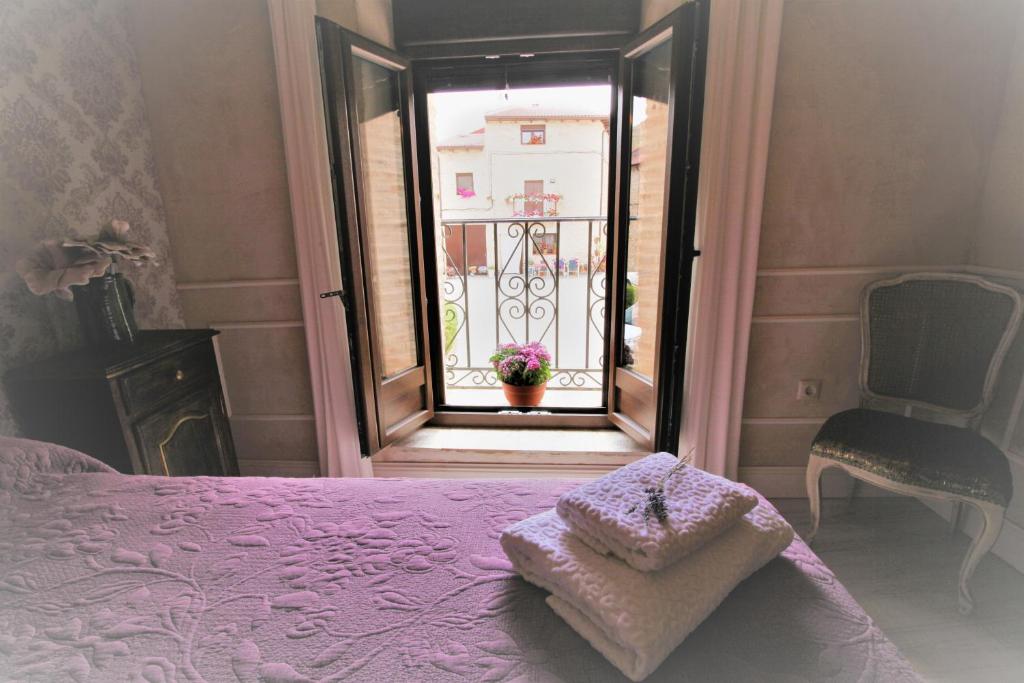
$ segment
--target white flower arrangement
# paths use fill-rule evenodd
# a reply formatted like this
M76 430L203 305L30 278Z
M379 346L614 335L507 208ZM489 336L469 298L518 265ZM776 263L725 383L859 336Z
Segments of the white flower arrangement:
M138 266L156 263L156 253L148 246L128 240L129 224L125 221L115 219L101 229L94 239L57 240L53 239L44 240L29 254L16 263L16 269L32 293L41 296L52 293L61 298L70 301L73 297L71 286L87 284L91 278L102 276L112 270L119 262L128 262Z

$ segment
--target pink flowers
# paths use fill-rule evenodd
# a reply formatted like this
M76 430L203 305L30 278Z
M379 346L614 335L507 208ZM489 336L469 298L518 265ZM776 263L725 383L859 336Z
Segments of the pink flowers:
M464 188L459 188L455 191L459 197L468 199L476 196L475 192L472 188L462 187Z
M543 384L552 376L550 367L551 355L543 344L537 341L532 341L525 344L505 343L500 345L495 352L489 359L497 372L499 378L503 383L515 386L531 386Z

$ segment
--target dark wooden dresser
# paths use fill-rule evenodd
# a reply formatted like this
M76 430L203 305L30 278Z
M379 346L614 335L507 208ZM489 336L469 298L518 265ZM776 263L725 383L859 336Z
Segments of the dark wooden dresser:
M135 343L82 348L9 371L5 377L6 391L24 437L57 443L88 453L122 472L161 475L238 475L238 470L212 339L219 332L208 329L141 331Z

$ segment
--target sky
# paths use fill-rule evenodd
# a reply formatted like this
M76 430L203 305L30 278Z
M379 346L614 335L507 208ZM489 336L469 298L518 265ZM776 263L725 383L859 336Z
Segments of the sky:
M610 85L544 88L432 93L430 97L435 113L433 124L436 137L435 143L457 135L468 133L484 126L484 115L489 112L509 106L529 106L535 104L547 107L566 107L601 114L609 114L611 93Z

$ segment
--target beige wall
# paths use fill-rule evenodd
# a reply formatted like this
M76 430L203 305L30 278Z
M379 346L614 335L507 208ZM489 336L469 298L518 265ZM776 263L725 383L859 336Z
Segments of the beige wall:
M864 284L910 267L959 268L968 261L972 233L1014 34L1016 1L968 3L945 0L819 2L814 0L788 0L785 5L773 120L741 446L741 466L804 466L811 439L825 416L857 404L859 349L858 300ZM804 377L824 380L819 402L797 401L797 382Z
M961 269L968 263L1014 39L1020 0L989 0L969 4L954 0L847 0L843 2L785 0L776 88L741 445L741 467L804 466L813 436L827 415L857 404L859 349L858 301L864 284L909 268ZM800 379L823 379L820 401L797 401L797 385ZM672 0L647 0L642 15L646 26L680 3ZM1019 175L1004 182L1018 190L988 201L994 214L1022 195ZM980 240L975 251L1003 252L1009 226L1004 221L990 248ZM1000 135L1017 138L1017 151L1005 150L1006 161L1020 159L1020 130Z
M219 350L242 474L316 475L319 469L292 229L271 33L266 3L260 0L135 0L130 4L132 37L136 48L147 111L151 122L156 169L165 200L172 255L180 283L180 294L188 326L220 328ZM322 2L317 5L334 19L352 29L366 27L376 40L390 41L389 2L362 0L358 2Z
M394 43L391 0L316 0L317 14L388 47L394 47Z
M980 208L980 222L973 246L972 263L984 266L1024 271L1024 6L1018 12L1016 40L1002 106L994 140Z
M971 261L973 269L991 278L1013 286L1024 292L1024 4L1017 16L1017 34L979 208L979 219L976 223ZM1010 456L1016 491L1024 491L1024 417L1019 410L1014 410L1018 391L1024 378L1024 331L1018 336L1006 362L993 404L984 424L984 433L1005 448ZM1009 518L1018 525L1024 525L1024 495L1018 493L1011 505Z

